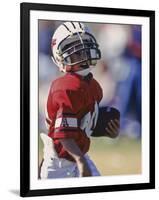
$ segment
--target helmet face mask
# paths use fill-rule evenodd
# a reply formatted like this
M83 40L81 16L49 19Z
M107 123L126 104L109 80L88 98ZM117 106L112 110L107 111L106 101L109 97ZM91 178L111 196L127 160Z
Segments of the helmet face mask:
M55 44L55 48L54 45L52 48L53 56L53 60L62 70L60 71L64 71L65 66L69 66L80 65L80 66L85 65L90 66L95 66L97 62L101 57L101 53L98 45L93 35L89 32L87 26L86 28L83 24L79 27L83 27L84 28L79 28L73 29L74 33L70 33L70 32L63 38ZM66 22L67 25L70 22ZM54 37L53 35L53 40L55 40Z
M79 40L64 46L66 47L62 49L61 56L63 57L64 65L74 66L75 65L86 63L90 65L95 65L96 61L97 60L101 58L100 50L98 48L98 44L93 42L94 41L83 40Z

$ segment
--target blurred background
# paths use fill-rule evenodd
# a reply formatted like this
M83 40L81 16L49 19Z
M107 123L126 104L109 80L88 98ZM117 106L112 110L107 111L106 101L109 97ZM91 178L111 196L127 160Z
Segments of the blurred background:
M98 23L84 23L90 28L94 34L100 47L102 55L102 58L92 72L95 78L100 84L103 90L104 96L99 106L111 106L120 110L121 116L120 125L121 123L120 136L115 139L110 139L105 137L97 138L91 138L92 140L91 148L89 154L92 159L93 160L103 176L111 175L137 174L141 173L141 140L142 136L141 129L141 25L104 24ZM52 81L62 75L59 71L57 66L52 62L51 55L51 39L54 32L59 25L64 22L61 21L39 20L39 40L38 44L39 58L39 133L43 132L47 133L47 130L45 126L45 107L49 88ZM41 162L43 145L39 137L39 163Z

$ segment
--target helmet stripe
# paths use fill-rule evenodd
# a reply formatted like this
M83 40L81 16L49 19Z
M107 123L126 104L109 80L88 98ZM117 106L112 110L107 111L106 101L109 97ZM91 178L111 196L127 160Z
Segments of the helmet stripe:
M80 22L78 22L80 28L83 30L82 26Z
M76 28L76 27L74 23L72 21L71 23L74 28L75 30Z
M71 30L64 24L61 24L68 30L71 34Z

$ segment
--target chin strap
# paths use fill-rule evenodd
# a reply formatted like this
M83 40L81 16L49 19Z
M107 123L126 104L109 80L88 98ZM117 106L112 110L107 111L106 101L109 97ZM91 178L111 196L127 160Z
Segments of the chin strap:
M83 78L85 81L89 81L93 78L93 74L90 72L89 74L83 77Z
M89 68L75 72L73 73L75 73L82 76L86 76L90 73L91 69L90 66Z

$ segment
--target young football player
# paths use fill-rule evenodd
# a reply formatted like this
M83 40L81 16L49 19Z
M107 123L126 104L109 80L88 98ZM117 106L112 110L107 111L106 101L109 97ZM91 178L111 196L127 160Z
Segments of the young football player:
M59 68L60 71L64 72L64 76L58 78L52 82L48 96L47 105L47 115L46 120L48 127L48 137L45 133L40 135L44 144L44 154L40 169L40 178L54 178L77 177L99 176L100 174L94 163L92 161L87 154L90 147L90 138L96 126L99 110L99 104L102 98L102 89L97 81L93 77L91 72L92 67L96 65L98 60L101 58L101 53L97 41L88 28L83 23L77 22L65 22L58 27L53 36L51 45L53 57L52 58L55 63ZM119 120L115 119L115 120L110 121L106 129L107 134L105 135L113 138L117 136L119 131Z

